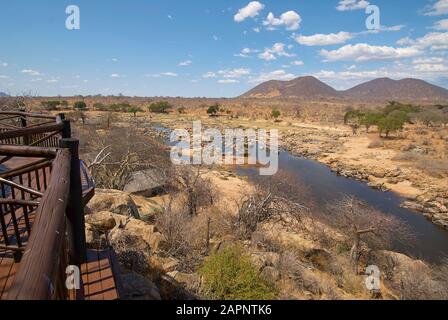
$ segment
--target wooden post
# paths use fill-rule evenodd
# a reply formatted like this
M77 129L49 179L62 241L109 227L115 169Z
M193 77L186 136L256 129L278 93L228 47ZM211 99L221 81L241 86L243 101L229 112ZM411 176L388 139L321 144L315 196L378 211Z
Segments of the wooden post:
M26 116L22 115L21 117L20 115L21 126L22 128L26 128L27 126L27 121ZM23 136L23 143L24 145L28 145L30 144L29 137L30 136L27 135ZM25 112L25 110L23 109L19 110L22 112Z
M71 138L64 138L60 140L60 147L69 149L71 153L70 174L70 198L67 210L67 217L73 228L74 254L72 255L70 263L78 266L86 261L86 251L85 228L85 224L84 211L82 197L82 189L80 171L79 148L79 140Z
M71 125L69 120L63 119L62 121L63 125L62 134L62 138L71 138Z

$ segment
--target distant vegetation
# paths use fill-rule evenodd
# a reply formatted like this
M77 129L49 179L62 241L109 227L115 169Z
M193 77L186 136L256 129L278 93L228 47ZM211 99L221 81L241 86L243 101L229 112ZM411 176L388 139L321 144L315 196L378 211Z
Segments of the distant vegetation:
M251 262L249 257L245 255L240 247L239 246L226 248L208 258L203 265L201 272L204 277L204 287L206 296L213 299L224 300L267 300L274 299L276 295L275 289L271 284L261 277L255 266Z
M384 134L387 138L392 133L403 129L405 123L410 123L419 122L424 124L429 127L432 126L442 125L446 126L448 123L448 108L439 107L435 110L426 109L410 104L402 104L398 102L392 101L384 108L378 111L370 111L348 110L345 114L344 119L344 123L352 128L354 134L356 134L358 129L363 125L368 133L370 127L377 126L380 136Z
M85 102L83 101L78 101L74 103L74 108L78 110L83 111L87 109L87 106Z
M161 101L153 103L152 102L148 108L150 112L155 113L165 114L170 112L169 111L172 109L172 105L169 103L165 101Z
M210 106L209 107L207 111L207 115L208 114L211 116L216 116L220 111L220 106L219 104L215 104Z
M281 116L281 112L279 110L275 109L273 111L272 109L271 115L275 120L279 120L277 119Z

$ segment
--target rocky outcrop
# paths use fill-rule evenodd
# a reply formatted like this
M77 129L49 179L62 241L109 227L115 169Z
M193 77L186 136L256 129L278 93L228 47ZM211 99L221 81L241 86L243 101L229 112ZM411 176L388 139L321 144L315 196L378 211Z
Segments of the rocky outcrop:
M133 217L138 219L140 216L138 208L129 193L124 192L116 190L95 189L95 195L89 203L87 207L87 213L95 213L105 211L112 212L110 213L121 215Z
M161 297L159 289L154 283L147 278L137 273L133 272L128 272L130 273L121 274L121 278L123 286L124 296L124 300L161 300Z

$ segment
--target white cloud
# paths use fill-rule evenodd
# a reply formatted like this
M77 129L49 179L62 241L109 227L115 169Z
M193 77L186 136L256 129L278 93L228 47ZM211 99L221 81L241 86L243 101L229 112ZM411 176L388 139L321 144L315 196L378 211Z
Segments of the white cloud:
M220 40L219 39L219 37L215 35L214 34L212 38L216 41Z
M246 6L240 9L239 9L238 13L234 16L234 20L237 22L241 22L250 17L253 18L259 15L259 12L264 8L264 4L261 3L257 1L252 1Z
M165 77L177 77L178 75L177 73L169 72L162 72L164 73L150 74L143 75L146 77L152 77L156 78Z
M317 34L309 36L305 36L301 35L294 38L300 44L308 46L320 46L340 44L344 43L349 40L353 38L353 36L350 32L341 32L337 33L325 34Z
M178 75L177 73L169 72L164 72L159 74L162 76L173 77L177 77Z
M56 83L59 81L55 79L51 79L46 81L48 82L46 83Z
M247 68L236 68L238 69L228 70L221 70L217 73L225 78L239 78L243 76L249 75L251 72L251 70Z
M389 59L397 59L411 57L421 54L421 52L418 48L412 47L406 47L398 48L387 46L375 46L363 43L352 45L346 45L336 50L321 50L320 53L327 61L337 61L344 60L363 61Z
M339 11L351 11L355 10L364 9L370 4L368 1L362 0L359 1L355 0L340 0L336 9Z
M356 65L352 65L348 67L347 66L347 70L353 70L357 68L357 66Z
M243 48L241 52L239 54L235 54L234 56L246 58L248 58L250 54L259 52L258 50L247 48Z
M436 16L441 15L448 14L448 0L439 0L432 5L426 8L425 12L424 14L428 16Z
M258 33L262 30L258 27L254 27L252 30L257 33Z
M280 58L281 56L288 57L293 57L296 55L288 53L285 50L285 44L281 43L276 43L271 47L273 48L266 48L265 51L259 54L259 58L268 61L276 60L278 55Z
M239 83L239 81L234 79L221 79L223 80L218 80L218 83L223 84L228 84Z
M415 64L429 64L442 63L444 60L444 58L440 57L431 57L427 58L420 58L414 59L412 63Z
M5 62L2 62L1 65L3 67L7 67L9 64Z
M218 76L213 72L208 72L204 74L201 76L204 78L215 78Z
M22 73L29 74L35 76L37 76L41 74L37 71L30 69L25 69L21 71Z
M173 19L172 15L167 15L167 18L171 20Z
M10 77L5 75L0 75L0 79L7 79Z
M291 73L287 73L282 69L266 73L261 73L256 77L249 79L249 83L258 83L265 82L271 80L279 80L286 81L294 79L296 77L295 75Z
M448 70L448 66L443 64L418 64L414 66L414 68L415 70L421 72L447 72Z
M304 64L304 62L299 60L298 60L291 62L291 65L299 66L303 66Z
M289 11L282 14L281 14L280 18L276 18L272 12L269 13L265 21L263 21L263 25L269 30L275 30L276 27L281 26L285 26L287 30L296 30L300 28L300 24L302 20L299 14L294 11Z
M419 38L415 41L415 45L421 48L425 48L429 47L432 50L443 50L448 49L448 32L441 33L439 32L433 32L426 34L423 38Z
M397 42L398 45L404 46L409 45L413 45L415 43L412 39L408 37L406 37L399 39Z
M121 76L119 74L113 73L115 74L111 74L110 77L114 78L118 78Z
M437 30L448 30L448 19L438 20L434 25L433 28Z
M119 59L115 58L110 59L114 62L118 62L118 60Z
M191 60L185 60L187 61L183 61L178 64L180 66L189 66L193 63L192 62Z

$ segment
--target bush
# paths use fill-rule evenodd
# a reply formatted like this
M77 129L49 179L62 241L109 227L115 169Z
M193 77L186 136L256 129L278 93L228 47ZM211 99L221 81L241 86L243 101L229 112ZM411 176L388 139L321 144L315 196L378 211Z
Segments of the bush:
M276 118L276 120L280 117L281 113L279 110L272 110L271 115L275 120Z
M148 108L150 112L155 113L164 113L164 114L168 113L171 108L172 110L172 107L168 102L164 101L159 101L161 102L152 103Z
M404 125L408 118L407 114L403 111L397 111L397 110L392 112L385 117L379 120L378 125L380 136L384 133L386 134L386 138L389 137L389 134L396 131L401 130L403 129Z
M207 111L207 115L208 114L212 116L214 116L218 114L220 110L220 106L217 104L210 106Z
M41 104L45 109L45 110L50 111L54 111L58 109L58 106L62 105L60 101L42 101Z
M86 110L87 108L87 106L85 102L83 101L78 101L74 103L74 108L78 110Z
M236 246L224 249L208 258L205 262L201 270L204 280L203 286L206 296L212 299L225 300L271 300L275 298L277 293L273 285L261 277L259 273L250 260L248 256L244 255L240 247Z

